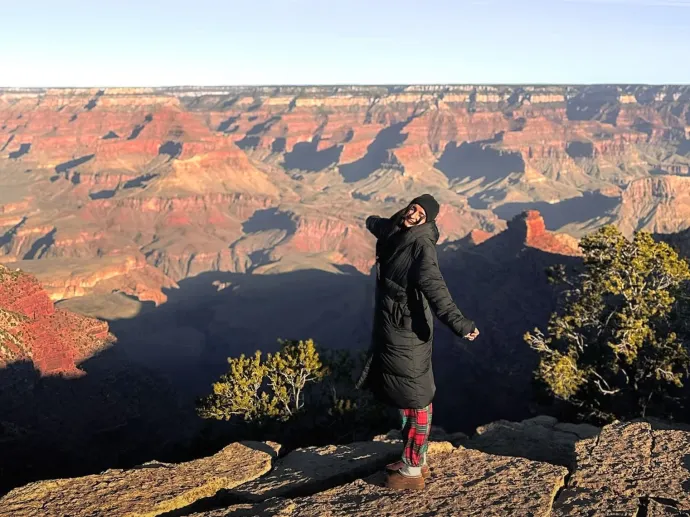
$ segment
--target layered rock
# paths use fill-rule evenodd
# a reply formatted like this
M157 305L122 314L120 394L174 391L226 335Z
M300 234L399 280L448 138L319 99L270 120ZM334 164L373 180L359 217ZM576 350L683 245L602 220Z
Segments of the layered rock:
M224 515L350 515L378 515L395 512L404 504L414 516L431 513L439 515L455 514L459 509L471 509L469 515L546 514L567 473L565 468L518 458L494 456L473 449L457 448L448 442L432 441L428 452L433 475L421 500L416 493L395 493L380 487L382 467L400 454L401 444L399 440L381 437L376 441L339 446L312 447L293 451L283 458L274 461L273 470L268 471L271 449L263 444L233 443L214 456L178 465L151 462L129 471L113 470L87 477L34 483L12 491L0 500L0 516L27 517L40 514L50 517L67 514L77 516L105 512L113 516L159 515L177 509L187 515L219 516ZM358 502L353 507L353 495Z
M542 204L577 199L580 194L627 187L620 210L611 216L594 211L572 225L564 216L559 224L578 236L608 221L619 222L628 232L639 227L666 232L682 229L687 218L681 206L688 187L678 180L688 173L687 115L690 104L687 88L634 86L550 87L427 86L415 85L404 87L297 87L126 89L8 89L0 91L0 251L2 262L61 258L90 269L104 257L141 254L173 282L207 271L246 272L272 261L295 263L307 255L337 251L345 262L366 273L371 265L371 249L361 234L361 218L372 213L390 213L416 194L430 190L444 202L440 222L444 239L458 240L477 228L492 234L504 228L506 222L496 215L504 204L519 203L526 209ZM255 211L272 208L293 213L298 225L296 233L259 249L238 244L256 232L245 226ZM141 282L122 275L107 286L161 303L168 280L140 268L151 280L143 290L131 286ZM91 294L89 278L71 278L80 288L56 288L55 298ZM69 283L57 276L51 280L56 286ZM654 186L632 184L637 178Z
M690 226L690 177L668 176L658 176L634 181L623 192L620 206L617 213L618 225L625 234L630 235L635 231L642 230L666 234L684 230Z
M36 276L51 299L57 301L93 294L105 294L113 292L119 292L135 297L141 301L151 301L158 305L165 302L167 297L162 290L177 287L176 283L158 269L149 265L143 255L137 253L133 255L114 255L97 261L63 258L40 260L25 260L7 263L8 266L20 269Z
M276 445L257 442L243 442L229 445L213 456L176 465L157 462L149 462L129 471L119 470L110 470L101 474L68 480L57 480L38 482L13 491L0 500L0 517L56 517L60 516L83 517L98 515L145 517L159 515L186 507L200 499L215 496L220 490L228 490L261 476L270 470L272 459L280 449Z
M0 266L0 369L15 362L30 361L44 375L78 375L82 373L78 364L105 348L111 340L107 323L55 308L47 293L33 276Z

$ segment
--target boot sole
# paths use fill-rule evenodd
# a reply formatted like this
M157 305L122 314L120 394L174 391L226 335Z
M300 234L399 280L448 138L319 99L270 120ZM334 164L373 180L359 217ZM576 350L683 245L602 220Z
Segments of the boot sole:
M425 480L429 479L431 476L431 472L428 470L422 470L422 478ZM389 473L396 472L396 470L386 468L386 472Z

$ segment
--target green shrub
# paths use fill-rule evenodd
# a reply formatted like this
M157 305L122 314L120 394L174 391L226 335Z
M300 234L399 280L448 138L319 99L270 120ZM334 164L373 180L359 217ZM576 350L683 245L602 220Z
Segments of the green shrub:
M583 239L580 245L585 257L582 271L568 272L562 266L551 270L553 280L565 286L563 302L558 312L551 316L546 333L538 329L525 335L525 340L539 354L540 362L535 375L552 396L576 405L583 417L606 421L650 415L671 418L678 409L679 390L687 376L690 363L687 347L690 342L688 328L688 281L690 277L690 267L669 245L654 241L650 233L638 232L630 242L614 226L607 226Z
M282 341L278 352L264 356L259 350L251 357L228 358L229 370L212 387L212 393L197 402L197 412L202 418L229 421L237 424L239 436L251 435L255 438L277 440L288 448L326 443L342 443L369 438L377 432L387 431L393 423L386 408L376 402L368 392L356 389L354 375L359 372L364 361L365 353L326 349L321 349L311 340L301 341Z

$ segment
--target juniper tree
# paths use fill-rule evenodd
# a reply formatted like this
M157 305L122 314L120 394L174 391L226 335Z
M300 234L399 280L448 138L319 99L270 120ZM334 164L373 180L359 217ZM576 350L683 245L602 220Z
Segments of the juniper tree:
M679 389L688 375L690 334L688 330L688 281L690 277L690 266L669 245L655 241L649 233L638 231L630 241L613 226L607 226L583 239L580 244L584 257L583 268L578 272L566 271L563 266L552 269L552 279L564 286L563 301L559 310L552 315L545 332L537 329L525 335L525 340L540 355L536 376L553 396L576 405L585 416L603 420L651 415L671 417L677 408Z
M268 353L264 360L259 350L251 357L228 358L229 371L213 384L212 393L199 401L197 408L200 417L221 420L228 420L237 415L248 421L259 421L272 418L286 421L304 407L304 391L307 384L320 380L326 373L312 340L281 342L281 349L274 354Z

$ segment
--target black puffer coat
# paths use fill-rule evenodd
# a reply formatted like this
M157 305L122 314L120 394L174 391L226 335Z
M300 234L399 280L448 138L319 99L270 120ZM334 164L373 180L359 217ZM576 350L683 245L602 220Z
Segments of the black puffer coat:
M474 330L475 324L463 316L452 299L438 265L436 249L439 233L434 221L410 228L402 228L398 225L402 211L389 219L372 216L366 220L367 229L377 237L377 288L370 360L358 385L370 388L381 401L397 408L421 409L431 402L436 391L432 367L433 313L459 336L465 336Z

